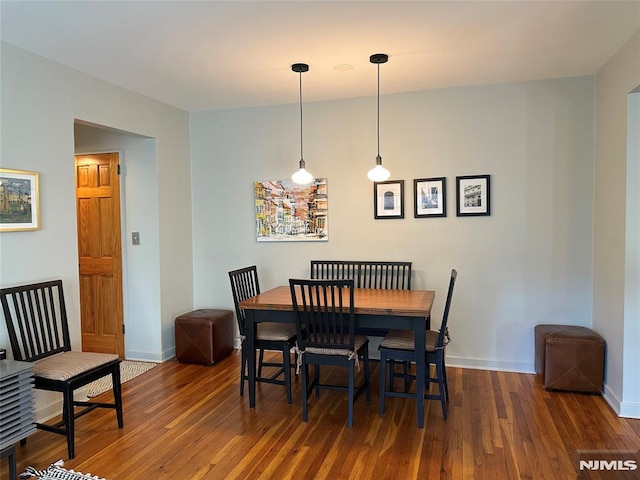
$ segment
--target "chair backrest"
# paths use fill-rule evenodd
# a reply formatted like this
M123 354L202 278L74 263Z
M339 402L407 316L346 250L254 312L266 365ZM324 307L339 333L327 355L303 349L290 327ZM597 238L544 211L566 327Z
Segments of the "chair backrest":
M18 361L33 361L65 351L70 351L71 347L63 289L61 280L52 281L4 288L0 289L0 299L9 336L14 359Z
M240 335L243 336L245 335L246 314L242 308L240 308L239 303L249 298L259 294L260 290L257 272L257 268L255 265L231 271L230 270L229 275L235 308L237 321Z
M353 351L355 340L354 294L354 280L313 280L289 279L292 298L292 304L296 319L298 345L301 350L311 347L327 348Z
M355 288L391 289L406 290L411 290L411 274L412 262L380 261L311 260L311 279L354 279Z
M449 338L447 323L455 284L457 277L457 270L453 269L452 268L449 284L447 297L441 325L439 333L437 347L443 347L445 344L445 338Z

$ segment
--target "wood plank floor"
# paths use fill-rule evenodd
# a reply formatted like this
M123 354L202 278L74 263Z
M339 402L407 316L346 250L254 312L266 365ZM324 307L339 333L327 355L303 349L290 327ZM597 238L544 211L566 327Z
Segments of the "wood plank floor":
M450 399L448 419L443 421L438 401L427 402L425 429L416 428L416 401L399 398L388 399L384 416L378 416L379 363L372 362L372 402L368 405L363 396L356 401L353 429L346 428L346 398L342 392L322 391L319 399L311 399L308 424L301 422L300 379L294 381L294 405L287 405L283 386L258 384L255 410L248 407L248 396L239 396L239 356L234 354L213 367L166 362L123 385L125 428L118 431L114 411L98 410L76 421L76 459L65 461L65 467L102 476L109 480L166 479L178 480L278 478L317 479L577 479L579 451L588 450L634 452L637 461L640 448L640 420L619 419L600 396L544 391L535 375L448 368ZM66 457L65 438L38 430L24 446L16 445L19 473L29 465L39 469ZM340 369L328 372L336 381L344 375ZM0 478L7 478L7 462L3 460ZM621 472L607 472L612 480L622 478ZM98 398L109 399L110 392Z

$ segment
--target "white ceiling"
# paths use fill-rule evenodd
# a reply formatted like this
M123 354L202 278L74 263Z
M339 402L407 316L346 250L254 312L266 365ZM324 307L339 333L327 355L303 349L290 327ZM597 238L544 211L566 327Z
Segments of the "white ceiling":
M302 76L304 102L372 95L376 93L376 66L369 62L369 55L380 52L389 54L389 62L380 66L381 94L456 86L590 75L594 75L640 26L640 0L628 1L340 1L22 1L0 0L0 33L3 41L177 107L191 111L298 102L299 77L290 68L291 63L307 62L311 69ZM344 63L353 66L346 72L334 68Z

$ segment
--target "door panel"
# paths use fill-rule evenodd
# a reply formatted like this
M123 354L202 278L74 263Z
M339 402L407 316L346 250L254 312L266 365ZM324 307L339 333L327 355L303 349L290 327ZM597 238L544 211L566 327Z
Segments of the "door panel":
M76 191L81 313L82 337L82 351L114 353L124 357L121 233L120 214L120 198L119 179L117 171L118 153L76 156Z

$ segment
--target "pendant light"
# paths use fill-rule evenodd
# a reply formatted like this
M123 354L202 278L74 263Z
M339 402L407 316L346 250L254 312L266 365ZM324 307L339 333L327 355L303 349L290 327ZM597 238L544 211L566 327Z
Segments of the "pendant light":
M367 173L369 179L375 182L380 182L388 179L390 175L390 172L382 166L382 158L380 154L380 64L388 62L388 55L381 53L370 55L370 62L376 64L377 64L377 76L378 80L377 99L377 149L376 166Z
M305 162L303 158L303 121L302 98L302 73L309 71L309 65L302 63L296 63L291 66L293 72L299 73L299 77L300 119L300 155L299 170L294 173L291 177L293 182L303 185L310 184L314 179L313 175L305 170Z

